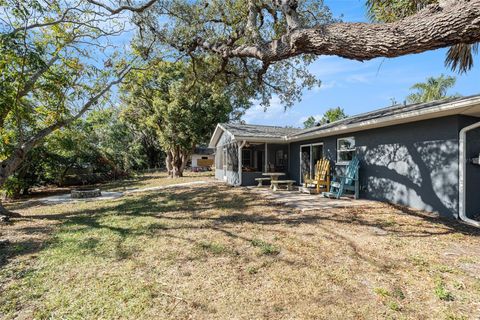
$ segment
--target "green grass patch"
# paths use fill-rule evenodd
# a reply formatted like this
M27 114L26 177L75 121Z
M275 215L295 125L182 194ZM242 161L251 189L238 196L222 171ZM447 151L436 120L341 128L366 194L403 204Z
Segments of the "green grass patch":
M374 287L374 292L378 295L382 297L389 297L391 295L390 291L387 290L387 289L379 287L375 288Z
M401 311L401 307L399 303L395 301L389 301L387 304L388 307L393 311Z
M259 239L254 239L250 241L252 242L251 243L254 247L258 247L260 250L261 254L266 255L278 255L280 252L280 248L276 247L275 245L271 244Z
M441 279L436 279L435 284L435 291L434 289L435 296L437 296L440 300L447 301L453 301L454 299L454 297L452 293L448 290L447 290L445 282Z
M199 247L203 250L217 255L222 254L228 252L227 247L220 243L202 241L202 242L199 243Z

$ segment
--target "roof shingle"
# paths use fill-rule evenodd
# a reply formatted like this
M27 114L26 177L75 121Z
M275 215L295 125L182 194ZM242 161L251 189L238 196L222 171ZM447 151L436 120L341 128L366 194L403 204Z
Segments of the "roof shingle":
M220 125L235 136L247 137L264 138L277 138L281 139L288 135L300 132L302 130L298 128L286 127L272 126L258 125L254 125L234 123L223 123Z

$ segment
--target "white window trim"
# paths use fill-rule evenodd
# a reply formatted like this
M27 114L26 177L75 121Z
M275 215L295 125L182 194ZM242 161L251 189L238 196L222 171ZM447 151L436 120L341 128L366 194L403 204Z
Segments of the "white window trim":
M349 161L340 161L340 156L339 156L341 151L353 151L356 153L357 150L356 145L356 141L355 136L349 136L345 137L337 138L337 160L336 165L347 165L351 162ZM353 139L355 143L355 147L350 149L348 149L340 150L339 143L340 139L341 141L343 139Z

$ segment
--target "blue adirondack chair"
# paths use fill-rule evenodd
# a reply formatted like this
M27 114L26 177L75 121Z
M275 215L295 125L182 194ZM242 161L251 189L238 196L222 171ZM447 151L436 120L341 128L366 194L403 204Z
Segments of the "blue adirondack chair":
M355 199L358 199L359 195L359 182L358 177L359 163L359 159L355 156L349 163L345 171L344 175L340 176L334 176L331 185L330 191L321 193L326 197L335 198L339 198L346 193L344 191L353 191Z

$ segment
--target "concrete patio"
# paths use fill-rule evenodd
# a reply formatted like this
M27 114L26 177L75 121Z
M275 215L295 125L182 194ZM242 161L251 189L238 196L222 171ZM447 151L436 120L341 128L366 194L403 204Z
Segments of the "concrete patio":
M363 207L367 206L372 207L378 207L382 206L382 203L375 201L360 199L355 200L347 197L343 197L340 199L333 199L324 197L319 194L311 194L301 193L297 190L292 191L280 190L274 192L268 187L247 187L252 191L261 195L265 198L280 204L304 211L321 210L336 208L340 208Z

